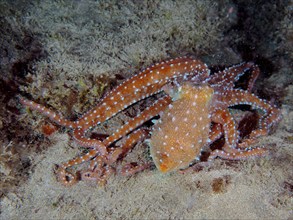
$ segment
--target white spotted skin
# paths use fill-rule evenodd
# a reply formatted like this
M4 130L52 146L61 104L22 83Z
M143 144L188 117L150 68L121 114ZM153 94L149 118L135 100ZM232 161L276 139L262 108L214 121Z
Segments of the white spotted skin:
M208 141L211 119L209 114L210 110L211 101L213 93L213 89L208 86L193 86L186 84L179 89L178 100L174 101L171 108L166 108L161 118L161 122L156 124L153 130L150 142L150 152L156 166L163 173L174 171L188 167L191 162L199 155L202 148ZM195 107L192 103L196 103Z
M81 119L75 122L84 130L87 130L91 127L96 125L108 119L132 104L161 91L163 86L168 82L172 81L174 78L187 75L208 74L209 71L206 65L200 61L189 57L181 57L169 61L158 63L142 71L138 74L126 80L105 96L96 107L84 115Z

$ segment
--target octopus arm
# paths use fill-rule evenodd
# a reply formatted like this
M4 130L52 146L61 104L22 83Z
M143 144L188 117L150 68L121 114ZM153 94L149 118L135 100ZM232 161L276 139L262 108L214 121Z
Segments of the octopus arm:
M204 74L209 71L206 65L202 62L191 57L180 57L178 58L156 64L142 71L138 74L126 80L106 95L97 106L90 111L83 115L83 117L78 120L78 123L86 130L93 126L105 121L132 104L161 91L161 88L167 83L178 77L182 77L190 75Z
M228 109L216 109L212 114L212 121L214 122L222 125L223 130L225 138L225 144L224 148L231 149L236 149L239 137L239 136L236 124L231 114Z
M250 138L256 138L260 136L266 135L270 132L271 128L281 120L281 114L279 109L270 105L265 101L248 92L249 91L237 90L229 90L224 92L223 96L226 103L227 107L232 106L244 104L247 105L251 105L253 108L262 110L264 113L260 120L259 124L259 128L251 133Z
M66 186L70 186L74 184L78 181L78 176L75 174L70 173L72 172L67 171L67 168L83 163L97 156L99 152L97 150L93 149L94 150L90 150L89 152L82 156L75 158L64 163L60 165L57 171L57 178L62 184Z
M209 134L209 143L212 143L218 139L222 136L224 132L221 124L217 123L215 123L211 125L211 128Z
M108 146L109 145L132 131L136 128L160 113L160 112L164 111L167 106L172 102L171 98L167 95L159 99L152 105L148 107L137 116L130 120L119 129L117 129L115 133L112 135L105 139L104 144Z
M257 147L259 148L247 148L243 150L239 150L236 152L231 153L223 150L216 150L212 152L211 153L208 159L208 161L212 161L213 160L217 157L219 157L223 159L232 160L241 160L253 157L260 157L266 155L267 155L268 152L269 151L264 148L263 148Z
M240 77L250 70L250 73L246 90L250 92L251 92L254 84L259 75L260 71L257 65L256 65L251 62L247 62L249 63L242 63L225 69L225 70L217 72L209 78L207 80L208 83L214 88L221 91L234 88L235 84L239 79Z
M51 121L55 122L55 123L68 128L77 128L77 124L76 124L73 122L64 118L61 114L58 114L50 109L46 107L29 100L24 98L20 96L18 97L21 104L27 107L32 110L34 110L38 112L44 116L48 117Z
M227 68L222 71L220 71L211 76L207 81L212 87L229 89L233 89L234 85L235 82L238 81L241 76L254 65L250 62L247 63L243 63Z
M107 152L106 145L99 140L90 138L87 138L85 135L85 131L82 129L75 129L73 133L73 137L76 142L81 146L88 148L93 148L97 150L101 155L105 155Z

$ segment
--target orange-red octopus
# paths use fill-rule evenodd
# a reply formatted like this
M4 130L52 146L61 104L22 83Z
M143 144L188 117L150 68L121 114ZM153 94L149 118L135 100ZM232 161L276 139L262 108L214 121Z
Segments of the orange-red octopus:
M89 149L88 153L80 157L71 160L60 165L57 171L58 178L61 183L68 186L74 184L78 179L77 175L71 173L66 169L90 160L90 166L88 170L82 172L81 179L86 180L93 180L99 183L104 182L110 174L115 171L113 164L120 158L126 155L133 145L146 137L147 131L141 126L147 121L159 115L160 119L154 125L147 142L150 146L151 156L157 168L162 172L170 172L186 168L192 164L200 155L203 147L208 146L224 134L225 144L222 149L211 152L209 162L216 157L235 160L264 155L267 151L263 148L251 148L250 145L255 142L256 138L262 135L266 135L270 132L272 127L280 121L281 117L280 111L275 107L260 99L251 93L252 87L259 73L259 68L252 63L242 63L211 75L206 64L191 57L180 57L153 65L128 79L104 96L95 108L86 113L79 119L75 121L71 121L45 107L21 97L20 102L25 106L37 111L59 125L72 129L74 139L79 144ZM138 115L127 122L115 132L103 141L88 138L88 131L92 128L107 120L133 104L157 93L162 93L161 97ZM237 125L229 111L229 107L242 104L249 105L256 109L260 109L263 113L257 129L244 139L240 139L237 129ZM246 71L251 71L247 89L235 89L235 83ZM125 175L129 175L149 167L149 163L137 166L130 164L126 165L121 171ZM124 137L123 145L117 147L108 147L113 143Z

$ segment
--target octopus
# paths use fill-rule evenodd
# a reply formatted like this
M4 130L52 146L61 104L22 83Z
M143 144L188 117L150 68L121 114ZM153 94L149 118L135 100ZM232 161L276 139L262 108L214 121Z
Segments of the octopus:
M186 56L157 63L145 69L128 79L106 94L93 109L85 113L77 120L71 121L51 109L19 96L20 103L30 109L35 110L55 123L70 129L74 140L77 144L88 149L85 154L60 165L57 171L57 178L64 186L71 186L80 180L93 181L99 184L104 183L112 173L118 172L114 164L126 156L136 143L145 141L150 148L150 154L157 169L164 174L185 169L193 165L200 156L203 149L210 146L217 139L224 137L225 142L223 148L212 151L207 159L209 163L217 157L228 160L239 160L266 155L268 151L262 147L252 147L260 136L268 135L281 119L280 109L259 98L252 93L252 89L260 71L257 65L250 62L238 64L212 74L208 66L199 60ZM118 113L141 100L146 99L151 96L159 97L153 104L147 107L140 113L131 119L104 140L90 139L90 130L111 118ZM237 128L238 125L230 111L230 107L238 105L249 105L253 109L258 109L261 116L258 120L258 127L242 139ZM151 163L138 164L130 163L122 167L119 171L122 175L132 175L150 167ZM69 168L89 161L89 168L78 175L70 172ZM235 88L235 84L246 72L250 74L246 89ZM154 118L158 117L151 129L145 128L144 123ZM121 144L113 147L113 144L120 140Z

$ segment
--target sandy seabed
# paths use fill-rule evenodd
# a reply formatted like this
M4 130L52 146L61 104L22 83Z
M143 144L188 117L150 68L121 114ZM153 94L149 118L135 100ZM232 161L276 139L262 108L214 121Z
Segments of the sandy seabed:
M9 193L2 201L1 205L3 211L1 215L3 219L49 219L55 218L96 219L111 219L115 218L128 219L265 219L292 219L292 198L286 185L292 175L292 143L286 141L284 128L292 122L292 110L290 115L284 110L284 119L279 128L273 135L263 138L259 144L268 146L271 150L271 156L264 158L239 162L231 166L216 160L212 166L201 171L183 174L177 173L166 175L161 174L156 170L147 170L131 177L123 177L118 175L111 177L105 187L98 187L81 182L71 187L66 188L56 181L56 177L53 172L54 164L58 164L75 156L77 150L68 147L68 136L64 134L57 134L51 137L59 142L41 154L34 157L34 168L30 179L15 193ZM142 147L138 146L136 151L143 151Z

